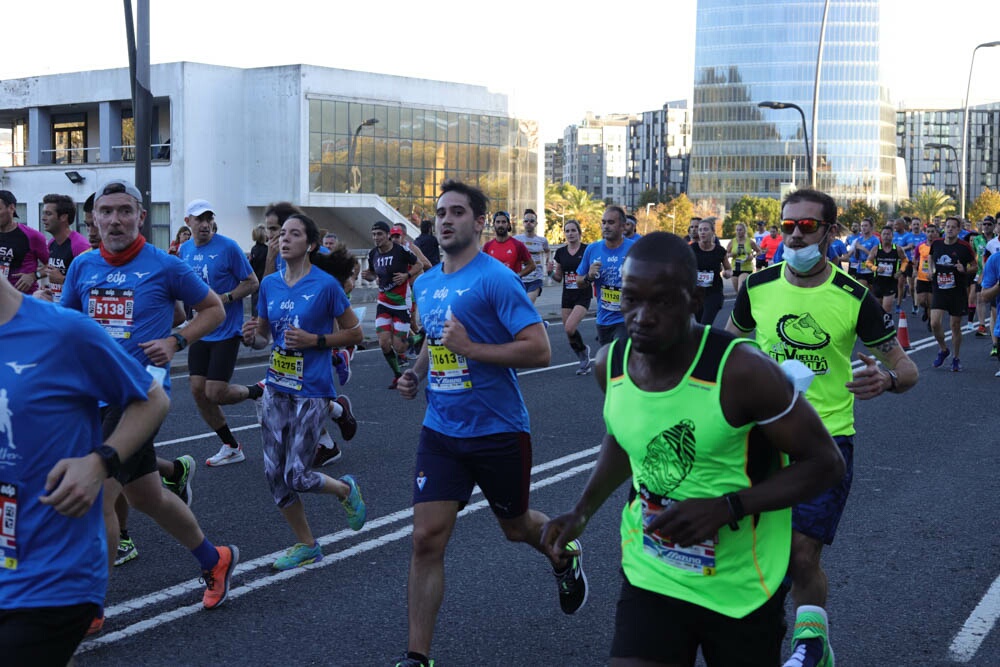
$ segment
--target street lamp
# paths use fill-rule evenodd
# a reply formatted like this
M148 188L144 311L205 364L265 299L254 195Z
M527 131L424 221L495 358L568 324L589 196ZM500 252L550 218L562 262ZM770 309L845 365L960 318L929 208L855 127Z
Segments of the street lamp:
M944 150L951 150L954 155L955 160L958 161L958 155L957 150L953 145L942 143L928 143L924 146L929 149ZM964 201L963 192L961 181L959 185L958 197L960 201Z
M364 127L376 125L379 121L377 118L371 118L362 122L356 129L349 149L348 164L349 181L348 185L349 187L348 191L352 193L358 192L361 184L360 180L361 178L360 169L354 165L354 161L357 141L360 133Z
M960 164L960 195L962 195L959 202L960 216L963 220L965 216L965 196L967 167L966 169L967 155L968 129L969 99L969 95L976 51L981 48L988 48L1000 46L1000 40L977 45L973 51L971 60L963 113L962 156Z
M810 187L815 187L815 183L814 176L811 151L804 112L801 107L795 104L791 103L771 101L758 102L758 107L762 108L777 109L794 109L798 111L801 117L806 155L806 159Z

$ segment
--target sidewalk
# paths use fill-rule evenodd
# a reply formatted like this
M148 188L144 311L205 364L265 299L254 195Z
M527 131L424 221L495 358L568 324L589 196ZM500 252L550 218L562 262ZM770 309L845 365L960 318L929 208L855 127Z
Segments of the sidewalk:
M352 307L357 311L363 308L362 327L364 335L364 344L367 349L378 346L375 331L376 298L377 290L370 288L356 288L352 294ZM550 322L559 322L561 317L561 284L547 280L547 284L536 301L535 306L542 318ZM270 349L257 350L241 345L239 349L237 365L265 361L270 355ZM187 349L176 353L170 367L172 375L188 373ZM245 316L249 318L249 298L244 300L245 308ZM590 312L594 313L595 303L592 300Z

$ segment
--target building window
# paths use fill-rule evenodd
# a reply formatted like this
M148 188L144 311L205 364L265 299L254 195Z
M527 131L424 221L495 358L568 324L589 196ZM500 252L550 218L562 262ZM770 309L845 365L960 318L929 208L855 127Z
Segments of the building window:
M86 115L82 114L54 115L52 124L53 132L54 164L81 164L86 162Z

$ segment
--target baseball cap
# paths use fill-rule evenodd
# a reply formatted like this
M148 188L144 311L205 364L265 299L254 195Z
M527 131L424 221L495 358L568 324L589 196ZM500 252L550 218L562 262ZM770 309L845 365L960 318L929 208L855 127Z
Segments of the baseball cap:
M197 199L191 201L188 205L186 211L186 217L198 217L207 212L212 212L214 215L214 209L208 201L203 199Z
M135 198L140 204L142 201L142 194L133 183L122 179L114 179L105 182L95 191L95 202L105 195L119 193L124 193Z
M388 223L384 221L376 221L372 226L372 231L379 230L384 232L388 234L390 233L390 227Z
M390 233L390 236L395 235L405 236L406 232L404 226L399 224L397 224L392 226Z
M16 205L17 201L13 193L7 190L0 190L0 200L2 200L6 206ZM15 218L19 217L15 209L13 216Z

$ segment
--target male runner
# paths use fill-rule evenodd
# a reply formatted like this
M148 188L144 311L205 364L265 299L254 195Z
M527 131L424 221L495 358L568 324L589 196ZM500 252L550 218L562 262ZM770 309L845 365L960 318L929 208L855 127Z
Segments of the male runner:
M926 241L927 237L922 228L922 224L919 217L913 217L909 219L909 231L904 237L904 241L903 250L905 251L908 261L907 267L904 272L906 276L908 283L912 300L911 314L917 314L917 309L916 274L918 267L914 265L917 265L919 258L916 253L916 248Z
M859 237L855 239L851 256L857 260L856 278L866 287L870 288L874 278L873 270L865 264L872 249L879 245L880 240L878 236L873 233L873 223L871 219L866 218L861 221L860 230L861 232Z
M987 215L979 223L980 233L971 239L971 244L976 252L978 269L975 278L974 288L970 290L970 304L975 297L978 322L975 332L975 337L984 337L991 336L985 324L991 316L991 304L983 300L980 295L982 288L982 274L986 261L992 253L989 249L989 244L995 237L994 233L995 221L992 216Z
M61 304L68 308L85 312L141 364L166 369L163 386L169 394L170 384L169 365L175 353L218 327L225 317L219 297L184 263L147 243L139 232L147 213L142 207L140 190L125 180L112 180L99 187L95 197L95 220L102 237L101 251L82 254L69 266ZM123 491L131 506L152 518L190 551L200 566L206 586L202 601L205 608L215 609L227 599L230 577L240 555L235 545L217 547L207 540L191 510L178 496L165 490L161 483L153 441L154 433L112 479L105 480L103 506L108 545L117 544L119 525L114 508L118 495ZM197 313L181 333L170 334L176 300L193 305ZM103 411L103 429L108 434L121 420L122 408L111 403ZM100 631L104 621L103 611L90 628L94 632ZM110 552L108 567L112 567L114 554Z
M539 538L547 516L529 508L531 453L528 415L513 368L547 367L552 352L539 315L512 273L480 251L479 237L485 224L487 198L479 189L456 181L445 181L437 207L437 233L444 261L415 282L415 290L428 339L413 368L403 373L397 388L405 399L415 399L419 384L427 378L427 409L418 445L414 489L414 528L408 592L409 636L407 654L394 664L398 667L427 667L434 626L443 595L445 550L460 510L467 504L476 483L483 491L508 541L523 542L546 554ZM564 553L548 555L556 572L562 610L573 614L586 601L586 581L582 568L579 542L574 542Z
M621 518L623 580L617 608L611 665L693 665L699 646L709 666L777 665L785 629L783 602L787 589L781 583L788 566L791 517L789 507L831 487L843 477L844 461L812 406L800 398L779 367L754 347L726 333L696 324L691 315L701 308L694 254L681 238L659 231L644 236L630 249L623 267L622 309L630 338L617 340L599 352L596 377L605 397L604 414L607 429L595 469L573 510L546 524L543 540L554 557L583 532L590 518L620 485L631 477L631 494ZM787 467L785 454L795 457L796 464ZM750 437L755 426L763 438Z
M412 287L415 277L408 279L406 301L409 307L410 323L410 329L406 337L407 347L405 356L400 358L401 364L406 363L407 359L416 357L425 337L425 333L420 325L419 315L416 301L412 296ZM396 224L391 227L390 234L391 240L416 256L421 268L421 273L430 269L433 265L416 244L408 239L405 226L401 224Z
M499 210L493 217L493 223L495 238L485 243L482 251L498 260L510 269L522 279L535 271L535 263L526 246L515 238L510 236L511 224L508 213Z
M245 455L230 429L220 406L234 404L255 396L247 386L228 383L234 372L242 337L244 308L242 299L256 292L260 284L240 246L234 240L214 232L215 214L210 203L203 199L196 199L188 204L184 223L191 229L192 237L180 246L177 256L221 298L225 312L225 319L216 329L190 345L188 356L191 392L201 417L223 442L218 452L206 460L206 466L215 467L245 461Z
M623 232L626 215L624 209L618 206L608 206L602 215L602 239L588 245L579 265L585 272L581 280L583 289L594 289L597 297L597 314L596 318L597 340L603 346L617 338L622 338L626 335L620 300L621 281L620 268L628 250L634 242L624 237Z
M806 394L839 446L847 466L845 476L838 486L794 508L791 564L792 594L799 608L793 642L793 660L797 655L803 661L786 663L804 667L832 665L826 622L827 579L819 562L824 544L832 544L851 485L854 426L854 398L869 399L888 391L900 393L915 385L918 375L916 367L898 344L892 315L885 312L866 288L832 265L826 257L829 226L836 222L837 208L833 199L823 192L803 188L786 196L782 206L782 226L785 261L751 276L740 290L727 328L732 333L749 336L756 328L756 339L761 349L778 362L795 358L808 366L816 375ZM851 375L851 354L858 338L875 356L859 355L865 365ZM878 368L875 357L885 365L885 371Z
M0 654L4 665L66 666L102 604L107 588L106 539L100 503L96 503L104 480L148 438L164 418L170 405L165 393L136 361L85 316L23 295L5 281L0 281L0 345L5 363L0 366L0 504L4 511L0 530ZM122 419L112 433L102 440L99 401L123 406Z
M40 232L26 225L18 224L15 197L9 190L0 190L0 279L6 279L20 291L29 294L35 291L38 279L43 275L42 268L48 263L49 253L45 236Z
M623 232L623 236L628 239L635 241L642 237L642 235L637 233L637 220L635 216L631 214L627 214Z
M515 239L523 243L531 255L535 268L531 273L522 276L522 281L526 292L533 304L542 292L545 269L551 257L548 241L545 237L536 234L537 224L537 216L533 209L526 209L523 218L524 233L515 235Z
M91 249L87 239L77 232L70 229L76 217L76 206L70 196L55 194L48 194L43 197L41 217L45 230L53 237L48 245L49 255L48 265L40 271L43 283L47 282L47 286L53 296L53 302L59 303L66 272L75 257Z
M390 226L385 221L377 221L372 227L373 248L369 251L366 270L361 273L365 280L377 281L378 289L376 320L376 329L379 343L386 361L393 373L393 379L388 389L395 389L400 376L399 357L405 354L410 327L410 313L406 302L409 279L420 274L423 268L415 255L394 242L390 237Z
M960 361L960 354L962 339L962 320L968 313L967 286L974 275L976 268L975 252L969 244L959 238L960 220L953 215L945 219L944 236L933 243L930 249L932 285L932 294L930 320L933 333L939 347L939 351L932 365L939 369L951 353L944 340L943 319L945 314L949 315L954 351L951 367L952 372L960 372L963 368Z

